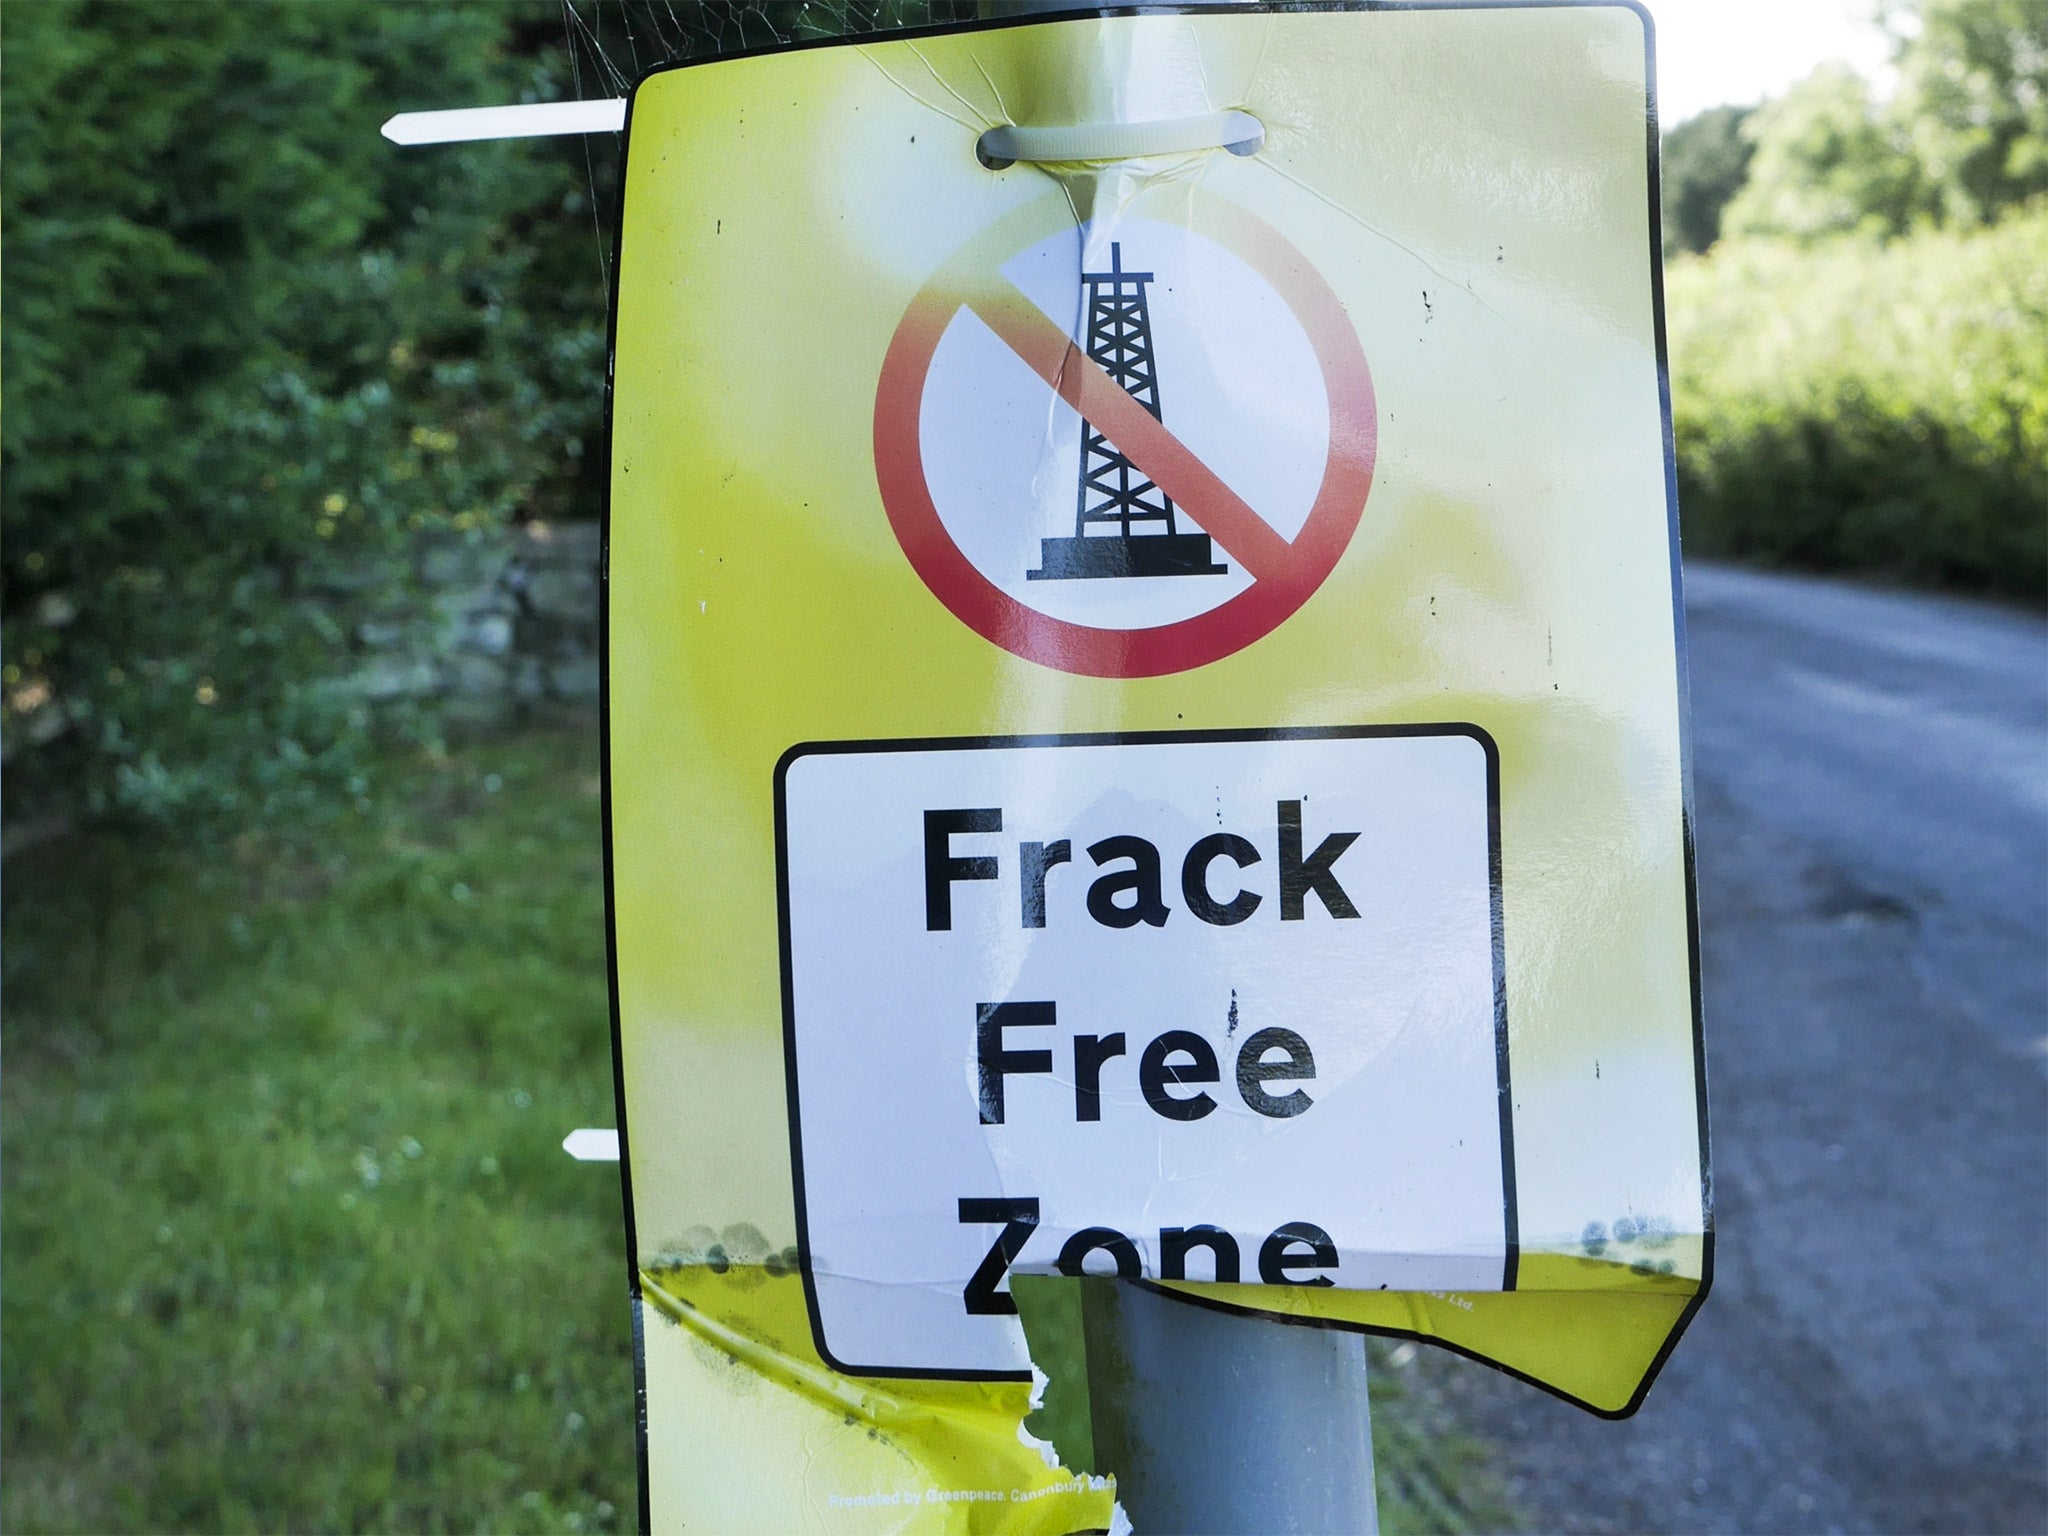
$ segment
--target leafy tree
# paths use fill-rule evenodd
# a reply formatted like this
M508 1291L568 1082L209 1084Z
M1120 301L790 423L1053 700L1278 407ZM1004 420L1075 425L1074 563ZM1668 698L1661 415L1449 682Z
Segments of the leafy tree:
M1728 232L1810 240L1853 230L1892 238L1922 223L1966 228L1990 222L2048 191L2048 4L2041 0L1919 0L1888 12L1898 38L1899 90L1889 102L1874 101L1868 84L1842 65L1825 66L1749 117L1741 132L1756 145L1747 182L1725 211Z
M1899 90L1883 103L1848 69L1827 66L1747 118L1739 132L1755 146L1746 183L1724 211L1724 237L1706 259L1674 263L1667 292L1678 469L1689 550L1764 562L1864 571L2042 601L2048 557L2048 149L2048 4L2041 0L1900 0L1886 14L1898 44Z
M1907 134L1874 104L1868 83L1844 65L1824 65L1778 98L1757 109L1742 128L1756 148L1746 183L1725 209L1724 226L1730 234L1782 236L1802 241L1852 230L1888 236L1903 232L1933 206L1933 198Z
M1989 222L2011 207L2048 192L2048 5L2039 0L1922 0L1919 30L1902 45L1901 86L1893 111L1935 192L1942 221L1966 226Z
M1724 208L1744 186L1755 146L1741 131L1753 109L1739 106L1722 106L1708 109L1683 122L1663 136L1661 159L1663 238L1666 255L1681 251L1704 252L1719 236Z
M551 7L276 3L131 4L47 0L0 8L0 137L4 137L4 516L0 571L9 829L54 813L156 819L283 814L361 782L370 725L424 726L350 682L356 625L381 613L404 615L405 547L421 528L494 523L565 483L565 446L591 431L600 398L602 305L578 158L517 145L398 152L377 135L392 109L564 94L557 61L515 49L518 27L560 21ZM524 237L537 229L579 235L587 265L572 286L559 283L560 247Z
M1708 257L1673 264L1667 290L1677 464L1687 550L1765 563L1877 572L1896 578L1997 592L2039 603L2048 596L2048 207L2035 206L1975 230L1922 228L1891 242L1837 240L1803 248L1781 240L1724 239Z

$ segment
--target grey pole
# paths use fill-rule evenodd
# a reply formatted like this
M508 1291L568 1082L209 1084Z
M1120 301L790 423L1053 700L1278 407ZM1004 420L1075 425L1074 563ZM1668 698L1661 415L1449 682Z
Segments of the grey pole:
M1140 1536L1196 1536L1200 1533L1378 1533L1363 1335L1339 1330L1293 1325L1202 1307L1135 1284L1083 1281L1084 1315L1097 1467L1117 1472L1119 1499Z
M1140 1536L1203 1536L1203 1532L1289 1536L1378 1536L1364 1338L1357 1333L1279 1323L1198 1306L1137 1285L1083 1281L1083 1312L1097 1469L1116 1472L1119 1500ZM981 0L986 16L1047 15L1076 8L1082 0Z

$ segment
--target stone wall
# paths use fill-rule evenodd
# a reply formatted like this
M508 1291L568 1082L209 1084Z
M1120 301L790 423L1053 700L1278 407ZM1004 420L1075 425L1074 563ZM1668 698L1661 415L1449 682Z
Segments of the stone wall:
M453 718L484 724L548 709L590 710L598 704L600 530L596 524L535 524L466 535L438 534L420 546L416 575L431 607L432 622L424 636L414 624L365 622L357 632L368 657L357 678L365 695L373 699L440 696Z

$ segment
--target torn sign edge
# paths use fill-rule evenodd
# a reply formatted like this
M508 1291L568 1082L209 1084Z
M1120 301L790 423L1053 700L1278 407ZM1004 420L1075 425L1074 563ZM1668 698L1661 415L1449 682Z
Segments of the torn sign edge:
M1700 1280L1628 1402L1619 1408L1601 1407L1431 1334L1269 1312L1248 1312L1295 1326L1325 1327L1437 1343L1608 1420L1626 1419L1636 1413L1712 1288L1716 1245L1701 988L1696 861L1696 822L1689 678L1661 244L1660 147L1654 20L1640 0L1352 0L1326 7L1331 12L1479 11L1513 9L1625 9L1635 13L1642 29L1645 75L1646 192L1654 348L1661 423L1679 717L1681 822L1702 1218ZM643 1298L638 1263L620 1015L612 804L609 565L613 478L606 474L601 506L602 556L599 590L600 740L607 969L628 1287L633 1326L640 1530L651 1529ZM732 60L827 48L1126 17L1279 14L1297 10L1287 3L1152 5L1079 9L1053 16L1029 14L847 36L790 40L700 59L663 61L642 72L628 92L614 214L608 300L604 426L606 465L613 463L619 284L634 110L642 83L664 73ZM1173 1292L1190 1303L1246 1314L1248 1309L1182 1292Z

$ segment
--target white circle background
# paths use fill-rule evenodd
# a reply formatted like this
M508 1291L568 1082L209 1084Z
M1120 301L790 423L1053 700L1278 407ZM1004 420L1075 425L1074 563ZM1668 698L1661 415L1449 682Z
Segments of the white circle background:
M1123 270L1155 273L1147 295L1164 425L1283 537L1292 540L1304 525L1324 475L1328 450L1328 402L1318 360L1298 318L1257 270L1220 245L1182 226L1128 217L1064 231L1015 256L1001 271L1055 323L1078 340L1083 330L1081 272L1109 269L1112 241L1120 244ZM1082 419L977 317L963 307L953 318L935 350L920 402L920 443L927 484L940 519L967 559L1005 594L1049 617L1102 628L1145 629L1181 621L1218 607L1253 583L1219 543L1214 557L1230 569L1221 575L1030 581L1025 572L1040 565L1040 538L1075 534ZM1201 521L1176 503L1177 531L1195 531Z

